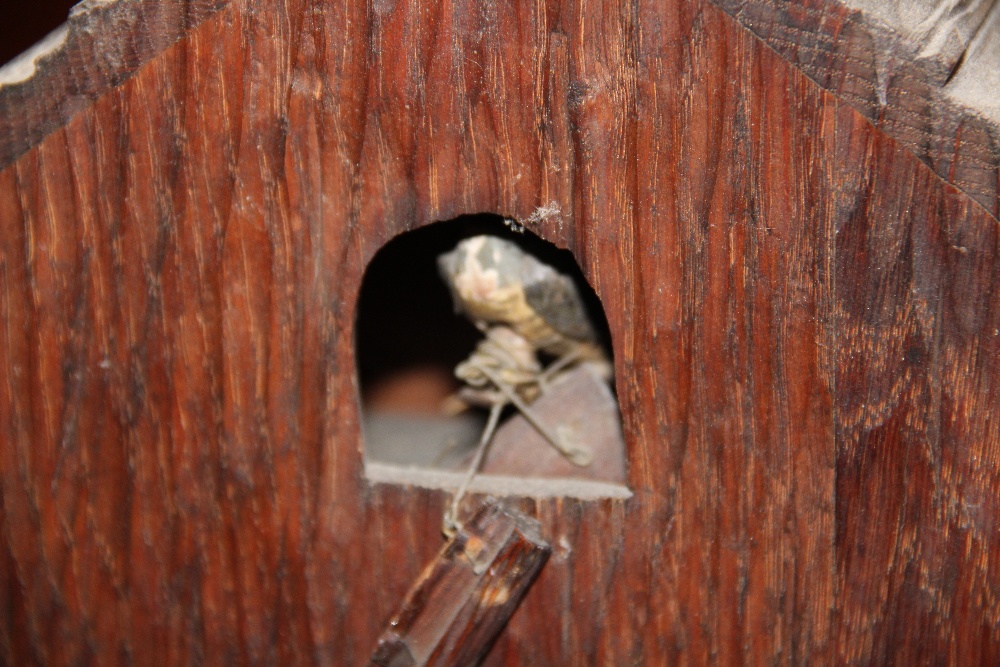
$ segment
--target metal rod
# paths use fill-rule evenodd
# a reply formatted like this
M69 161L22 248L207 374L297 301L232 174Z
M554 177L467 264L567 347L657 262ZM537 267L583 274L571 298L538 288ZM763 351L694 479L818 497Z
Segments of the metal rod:
M507 402L498 401L492 405L487 424L482 435L472 462L463 481L457 490L443 519L442 533L450 538L463 526L457 521L457 516L460 502L479 469L494 433L501 413Z

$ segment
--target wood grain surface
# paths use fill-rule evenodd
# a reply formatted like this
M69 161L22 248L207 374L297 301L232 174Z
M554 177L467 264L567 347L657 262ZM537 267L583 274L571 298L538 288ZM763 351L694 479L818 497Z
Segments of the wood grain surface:
M230 0L80 0L72 8L65 23L44 39L39 52L30 54L29 63L19 63L14 73L14 62L0 69L0 169L4 168L50 133L66 124L77 113L88 108L97 99L118 85L151 59L182 37ZM16 31L30 28L18 25L12 21L0 27L0 40Z
M996 219L852 106L826 91L716 6L704 0L608 2L237 0L214 14L0 171L0 653L5 664L362 664L407 588L438 549L444 492L367 483L363 475L354 361L354 308L365 263L395 234L431 222L484 211L514 216L576 256L603 303L611 329L627 450L630 500L515 499L518 509L538 518L554 554L488 657L488 665L810 663L1000 663L1000 421L1000 241ZM531 216L554 203L560 215Z
M540 537L538 522L491 499L487 500L450 539L432 562L427 565L381 634L369 665L373 667L463 667L479 664L488 652L551 555L551 546Z
M995 217L1000 216L1000 5L993 0L946 1L942 0L712 0L821 86L831 91L932 168L936 174L970 196Z

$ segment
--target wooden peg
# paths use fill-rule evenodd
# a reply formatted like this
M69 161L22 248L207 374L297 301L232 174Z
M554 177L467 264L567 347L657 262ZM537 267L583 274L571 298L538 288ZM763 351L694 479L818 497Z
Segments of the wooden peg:
M426 567L407 595L398 613L391 619L379 640L369 665L381 667L406 667L414 665L465 666L476 664L485 656L550 555L552 547L541 538L538 521L490 500L445 545L434 560Z

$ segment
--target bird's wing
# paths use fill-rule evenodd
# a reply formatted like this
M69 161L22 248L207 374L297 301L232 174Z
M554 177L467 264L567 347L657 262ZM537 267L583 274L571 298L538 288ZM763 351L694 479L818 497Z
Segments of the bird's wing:
M594 341L596 337L581 297L573 280L560 272L530 256L526 255L523 269L521 273L526 301L553 329L568 337L578 341Z

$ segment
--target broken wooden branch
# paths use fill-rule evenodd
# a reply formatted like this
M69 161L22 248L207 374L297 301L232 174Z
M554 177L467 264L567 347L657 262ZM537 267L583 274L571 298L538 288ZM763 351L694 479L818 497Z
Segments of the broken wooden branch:
M380 667L474 665L485 656L550 555L552 549L541 537L537 521L490 500L442 549L436 558L424 570L408 594L399 611L389 622L379 641L370 665Z

